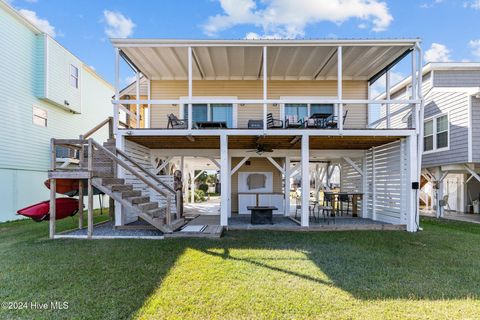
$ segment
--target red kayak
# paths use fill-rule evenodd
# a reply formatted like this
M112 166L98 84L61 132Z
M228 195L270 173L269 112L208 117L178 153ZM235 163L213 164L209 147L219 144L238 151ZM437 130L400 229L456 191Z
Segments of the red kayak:
M17 214L33 219L35 221L40 222L45 220L49 220L50 205L49 201L44 201L19 210L18 209ZM77 199L71 198L56 198L56 220L62 219L70 216L74 216L78 212L78 208L79 204Z
M77 196L79 195L79 179L57 179L56 186L56 193L62 194L66 195L70 197ZM83 195L87 195L88 191L86 182L84 182ZM44 185L49 189L50 189L50 180L48 179L44 181ZM102 192L96 188L93 188L94 195L102 194Z

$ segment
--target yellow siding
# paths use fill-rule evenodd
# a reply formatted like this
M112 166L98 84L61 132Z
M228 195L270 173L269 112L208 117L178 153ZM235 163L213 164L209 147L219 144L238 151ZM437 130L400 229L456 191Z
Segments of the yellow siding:
M212 97L216 96L233 97L240 99L263 99L263 82L254 80L237 80L225 81L206 80L202 81L193 81L193 96ZM337 91L337 81L277 81L271 80L268 84L268 99L279 99L283 97L297 97L311 96L336 97ZM188 95L188 81L152 81L151 94L152 99L177 99ZM350 106L346 105L344 109L349 111L345 126L347 128L365 128L367 121L367 109L365 105L358 105ZM179 107L170 105L153 105L151 116L151 126L158 128L165 128L167 124L167 115L172 112L178 116ZM348 99L367 99L367 81L343 81L343 98ZM263 113L261 105L238 106L238 124L239 128L246 127L249 119L262 119ZM273 113L275 118L280 118L280 106L269 106L269 112Z
M248 160L252 163L249 165L244 164L231 178L231 190L232 196L231 197L232 212L238 212L238 172L273 172L273 193L283 193L282 186L282 175L274 165L264 158L253 158L253 157ZM233 168L240 162L242 158L233 157L231 167ZM279 158L274 158L275 161L281 165L283 165L283 159Z

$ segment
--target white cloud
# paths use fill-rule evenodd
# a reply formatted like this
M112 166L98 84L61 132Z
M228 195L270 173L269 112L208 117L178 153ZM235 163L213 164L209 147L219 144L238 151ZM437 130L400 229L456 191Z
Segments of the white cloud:
M306 25L325 21L340 24L352 18L357 18L370 25L374 32L385 31L393 20L386 3L379 0L259 0L218 0L223 10L223 14L211 16L203 27L204 33L212 37L224 30L243 24L251 24L262 28L264 34L269 36L274 35L284 38L291 38L304 37ZM257 3L262 4L262 8L257 7Z
M480 10L480 0L470 0L472 1L468 1L464 3L464 7L469 8L475 9L476 10Z
M432 43L431 47L427 50L426 51L424 57L426 62L447 62L451 61L451 57L450 56L451 52L449 48L443 44L437 43Z
M114 38L126 38L132 35L135 25L131 19L127 17L125 17L122 13L118 12L108 11L110 10L104 10L103 14L106 22L105 32L109 37Z
M472 50L472 54L478 57L480 57L480 39L476 39L478 40L472 40L469 42L469 46Z
M41 18L37 16L36 12L30 10L24 9L20 9L19 12L22 15L42 31L48 34L52 37L56 37L57 33L56 35L55 27L50 24L48 20L44 19Z
M420 8L427 9L435 7L435 6L444 2L444 0L434 0L430 2L422 3L420 6Z

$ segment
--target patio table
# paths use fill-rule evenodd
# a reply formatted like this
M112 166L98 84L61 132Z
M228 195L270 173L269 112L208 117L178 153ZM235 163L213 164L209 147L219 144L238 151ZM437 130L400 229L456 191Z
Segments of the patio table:
M352 200L352 217L358 217L358 203L363 197L363 193L355 192L325 192L325 194L329 194L332 195L338 200L339 195L348 195ZM336 209L334 206L334 211L335 213Z
M197 121L196 124L198 128L202 129L222 128L227 128L227 126L226 122L222 121Z

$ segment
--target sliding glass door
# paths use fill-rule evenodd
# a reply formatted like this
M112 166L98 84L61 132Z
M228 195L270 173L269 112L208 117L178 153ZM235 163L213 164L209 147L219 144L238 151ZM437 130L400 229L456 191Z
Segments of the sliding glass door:
M195 122L216 121L221 122L225 122L228 128L233 128L233 108L232 104L192 104L192 115L193 113L192 121ZM188 119L189 116L188 111L188 104L184 104L184 118Z
M217 121L226 122L227 126L227 128L233 128L233 108L231 104L210 104L211 110L211 115L212 121Z

